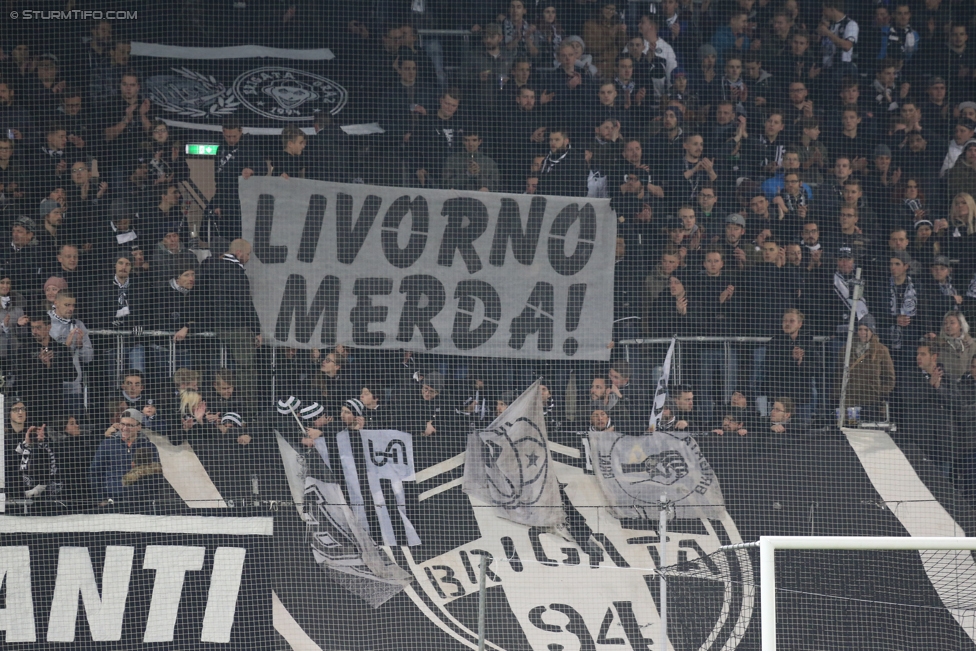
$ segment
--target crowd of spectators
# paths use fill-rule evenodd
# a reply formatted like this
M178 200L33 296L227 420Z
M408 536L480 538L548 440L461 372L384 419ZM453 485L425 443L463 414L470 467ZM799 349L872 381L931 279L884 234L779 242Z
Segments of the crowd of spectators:
M601 2L407 3L390 1L313 15L329 24L339 56L348 56L384 134L357 142L324 114L314 120L314 136L290 126L269 147L228 118L214 165L216 191L206 210L211 240L202 244L188 222L179 188L191 175L179 135L140 91L145 71L130 68L131 44L107 22L93 22L77 47L37 53L23 38L4 50L0 70L0 203L10 241L0 252L0 351L7 401L7 477L24 480L12 496L56 495L96 506L162 491L160 464L141 429L191 445L223 493L252 495L262 468L276 457L270 430L278 426L306 447L343 429L397 428L415 435L419 468L462 451L465 431L487 424L539 375L545 378L546 416L554 439L590 429L639 434L648 431L657 360L627 341L639 336L772 337L768 342L689 345L682 386L673 386L658 428L733 436L791 434L832 416L838 398L849 315L861 284L846 401L866 418L893 419L970 493L976 491L976 368L969 324L976 314L976 55L967 42L976 17L972 7L943 0L845 4L843 0ZM251 251L241 232L237 180L254 174L412 187L608 198L617 218L613 354L610 364L448 358L350 349L279 351L272 370L244 273ZM431 26L470 29L469 49L451 61L438 37L420 39L417 29ZM177 374L167 374L170 342L138 336L142 328L171 331ZM299 3L274 20L307 22L313 8ZM99 339L91 330L133 332L121 338Z

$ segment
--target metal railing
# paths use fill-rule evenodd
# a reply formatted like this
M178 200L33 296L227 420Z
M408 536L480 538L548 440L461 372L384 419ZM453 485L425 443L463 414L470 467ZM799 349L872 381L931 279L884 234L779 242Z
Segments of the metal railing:
M123 373L128 370L126 355L127 350L132 347L131 343L126 346L126 339L168 339L168 352L169 376L176 372L177 348L178 342L174 339L175 331L145 330L137 328L129 330L114 330L102 329L89 331L89 335L93 337L113 338L115 343L115 350L116 374L121 379ZM211 332L188 333L187 339L216 339L216 334ZM220 367L226 367L226 349L221 344L220 349ZM153 344L162 347L161 343L157 341Z
M674 355L672 359L671 378L671 383L683 383L683 372L682 355L684 347L690 344L723 344L725 365L728 366L732 355L738 355L735 344L748 344L759 345L769 343L773 337L765 336L718 337L710 336L680 336L675 338L676 343ZM821 367L820 387L828 394L835 370L828 362L830 358L828 354L828 342L832 341L833 337L815 336L812 341L820 345L820 352L823 363ZM654 337L652 338L636 338L621 340L617 345L624 346L624 357L628 362L632 361L631 346L670 345L672 339L668 337ZM662 353L661 357L662 363L664 358Z

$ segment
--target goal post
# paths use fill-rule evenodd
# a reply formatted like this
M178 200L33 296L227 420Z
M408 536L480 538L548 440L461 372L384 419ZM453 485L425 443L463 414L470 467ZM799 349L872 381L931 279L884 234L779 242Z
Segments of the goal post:
M776 581L775 554L777 550L841 550L864 551L899 550L976 550L976 537L869 537L847 536L761 536L759 541L726 546L722 550L731 550L757 546L760 555L761 617L761 651L776 651Z

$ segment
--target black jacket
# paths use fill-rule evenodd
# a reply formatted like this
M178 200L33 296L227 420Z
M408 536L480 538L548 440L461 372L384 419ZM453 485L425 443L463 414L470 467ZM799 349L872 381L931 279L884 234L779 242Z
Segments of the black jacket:
M195 291L200 291L209 308L210 324L216 330L245 330L257 335L261 333L261 324L252 300L250 285L243 266L230 253L220 257L207 259L201 267L198 287Z
M802 328L795 341L782 332L773 337L767 345L765 364L764 392L771 401L779 397L790 397L797 407L812 402L812 381L819 377L823 363L820 345L814 342L812 336ZM793 356L794 347L803 350L802 361L798 362Z
M565 152L554 154L550 152L544 161L539 176L538 194L553 196L564 196L581 197L586 196L589 167L583 150L575 148L571 145Z
M148 289L137 276L130 276L125 294L126 306L121 303L119 287L115 284L113 275L99 281L95 286L91 295L90 307L84 311L87 326L94 329L130 329L134 327L145 325L145 316L143 312L143 307L148 305L149 297L143 294ZM116 316L123 307L128 307L128 316Z
M156 285L150 293L152 300L144 315L144 324L154 329L170 331L178 331L186 326L191 334L201 330L205 320L205 310L202 293L196 288L185 293L173 288L170 280Z

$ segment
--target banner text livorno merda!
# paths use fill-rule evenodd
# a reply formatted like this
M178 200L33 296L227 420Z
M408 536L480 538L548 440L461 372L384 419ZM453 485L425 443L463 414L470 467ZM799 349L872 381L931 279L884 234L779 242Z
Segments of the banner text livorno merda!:
M282 343L300 347L321 347L338 343L369 348L399 348L452 354L557 359L606 359L611 333L615 223L606 200L579 201L566 198L392 188L267 178L240 180L245 236L255 245L248 272L263 331Z

